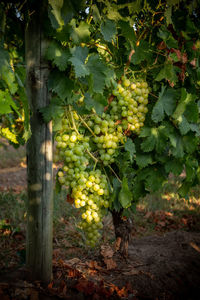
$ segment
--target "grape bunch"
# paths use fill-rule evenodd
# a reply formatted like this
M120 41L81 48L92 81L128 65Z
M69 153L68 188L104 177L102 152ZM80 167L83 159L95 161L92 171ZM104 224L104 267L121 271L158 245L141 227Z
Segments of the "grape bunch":
M93 142L96 144L100 158L100 159L103 163L105 166L110 164L114 162L115 158L117 155L117 151L119 144L123 142L124 138L122 131L122 127L120 126L116 126L115 122L112 120L111 115L107 114L108 113L103 113L101 118L97 115L92 115L89 121L88 120L88 124L92 129L95 135L93 138Z
M56 137L57 145L55 159L63 163L62 168L58 171L57 176L59 183L69 189L70 197L73 201L75 207L80 210L81 220L79 227L84 231L87 245L91 246L95 246L100 236L100 230L103 228L102 219L109 205L109 189L107 177L103 174L101 170L105 170L103 166L109 166L112 171L110 164L114 163L120 149L127 140L127 135L134 133L139 134L141 127L144 127L145 116L147 112L148 96L149 91L147 83L141 80L133 80L123 77L119 84L118 82L112 92L112 100L106 108L104 112L101 116L97 115L94 109L91 114L79 116L76 112L71 110L70 108L62 122L62 128ZM91 166L94 166L92 171Z
M62 122L62 128L56 137L57 144L56 147L56 159L64 164L57 174L58 181L62 186L66 186L70 191L75 207L81 210L82 220L79 226L85 232L87 245L94 246L99 239L100 235L99 230L103 227L102 220L105 213L105 209L109 207L109 190L106 177L99 169L93 170L94 171L89 170L89 161L90 157L88 153L90 149L89 141L89 137L81 135L72 128L69 118L65 118Z
M147 82L143 81L131 81L125 77L123 77L121 83L118 83L116 87L113 91L113 94L115 97L111 104L110 114L114 116L120 116L122 126L123 130L127 130L132 131L136 133L140 133L140 128L144 126L145 116L148 111L147 105L148 103L148 97L149 91Z

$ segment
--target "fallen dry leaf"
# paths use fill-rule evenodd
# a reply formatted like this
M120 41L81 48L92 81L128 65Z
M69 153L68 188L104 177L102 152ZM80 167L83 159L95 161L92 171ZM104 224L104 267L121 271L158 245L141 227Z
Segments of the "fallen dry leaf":
M137 275L141 272L140 271L133 268L131 268L131 269L127 271L127 269L124 273L123 271L123 275L129 276L132 275Z
M118 237L115 242L115 246L114 247L116 252L119 251L122 239L119 237Z
M93 269L102 270L103 268L102 267L98 265L97 261L89 261L85 263L87 264L86 265L90 268Z
M190 243L190 244L192 248L193 248L197 251L200 252L200 248L193 242Z
M81 262L82 261L78 258L74 258L66 261L64 261L65 264L71 267Z
M112 258L114 253L113 249L108 245L102 245L101 248L101 255L105 258Z
M117 266L116 262L111 258L104 258L104 261L106 265L107 269L108 270L115 269Z

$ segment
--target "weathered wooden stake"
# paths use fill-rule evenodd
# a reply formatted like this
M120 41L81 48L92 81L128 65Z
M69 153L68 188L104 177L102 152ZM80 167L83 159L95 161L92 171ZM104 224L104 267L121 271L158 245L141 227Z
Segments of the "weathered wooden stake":
M32 10L30 16L30 20L27 25L25 37L26 45L27 83L27 91L30 107L30 121L32 134L27 144L27 165L28 187L27 229L26 262L27 266L30 271L30 276L32 280L40 280L47 284L51 280L52 268L52 231L53 191L52 176L53 178L52 167L52 123L45 124L39 109L45 107L49 104L49 98L47 85L48 75L49 74L48 65L44 58L45 50L47 46L47 42L44 37L43 30L43 24L45 20L47 9L45 6L45 1L35 1L35 6Z

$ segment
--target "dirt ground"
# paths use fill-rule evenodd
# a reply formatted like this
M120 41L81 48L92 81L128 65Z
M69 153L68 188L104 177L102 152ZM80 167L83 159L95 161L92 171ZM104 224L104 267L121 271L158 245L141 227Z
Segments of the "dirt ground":
M23 299L27 300L72 299L82 300L87 299L95 300L108 299L131 299L135 300L139 299L172 300L195 300L200 299L200 228L197 226L194 231L177 230L144 237L136 237L133 232L131 241L129 245L129 257L126 259L120 256L118 252L115 252L114 245L103 245L99 251L82 254L79 248L73 248L73 259L67 259L67 252L63 253L54 238L53 272L54 276L52 281L47 287L43 287L39 282L29 282L23 259L25 246L25 233L19 233L11 234L6 237L2 235L0 241L0 247L8 250L8 256L11 248L16 248L16 252L12 259L15 262L10 266L6 267L3 263L4 258L0 255L0 300L19 300ZM26 189L26 166L23 160L20 164L13 166L8 165L0 168L0 191L12 191L18 193Z

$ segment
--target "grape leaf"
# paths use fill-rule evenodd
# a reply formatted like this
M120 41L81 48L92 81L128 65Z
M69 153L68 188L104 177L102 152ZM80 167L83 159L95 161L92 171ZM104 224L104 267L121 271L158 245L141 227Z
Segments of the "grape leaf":
M13 108L17 113L18 111L18 109L15 103L12 99L12 98L9 93L8 91L4 91L0 90L0 115L5 114L7 114L13 112Z
M200 124L190 124L190 127L191 131L195 132L197 137L200 137Z
M172 153L175 157L180 158L182 158L184 155L183 141L182 137L177 134L176 137L176 144L174 148L172 149Z
M190 132L191 127L190 129L190 125L187 120L184 116L183 114L182 116L180 116L177 120L179 124L179 128L181 135L184 135L188 133L189 130Z
M164 109L162 101L159 99L156 103L153 108L151 117L153 121L157 123L163 120L164 116Z
M136 158L136 160L135 158L137 164L139 168L143 168L150 164L152 164L152 156L148 154L138 154L137 152Z
M61 15L61 9L63 5L63 0L56 0L58 1L52 0L48 0L48 1L52 8L51 12L53 15L59 26L65 25L64 24L64 22ZM53 25L56 30L58 28L57 24L54 22L52 22L52 27ZM53 20L50 17L51 21Z
M13 71L10 65L10 59L9 55L4 49L0 47L0 79L3 79L8 87L10 91L11 94L13 94L17 91L18 87L15 81L15 76Z
M178 78L176 74L176 67L174 67L172 63L167 62L166 64L165 62L164 68L162 68L158 74L155 79L156 81L160 81L164 79L167 80L171 81L170 82L175 84L178 80Z
M136 37L135 32L133 28L133 27L130 26L129 22L124 21L120 21L119 23L121 31L122 31L122 35L124 36L126 40L128 40L132 48L134 47L136 41Z
M69 63L69 61L68 61L71 56L69 49L61 47L59 44L53 41L54 42L51 42L47 50L46 55L47 59L52 60L53 64L57 66L60 69L58 70L64 71Z
M121 206L118 200L118 196L121 188L121 184L117 178L113 178L112 184L113 188L113 189L109 202L113 204L112 205L114 209L114 210L119 211L120 211L121 207Z
M158 129L156 128L148 128L148 134L147 131L147 127L146 130L145 136L147 137L141 144L141 148L144 152L148 152L152 151L155 147L158 139ZM141 132L140 137L144 136L144 132L145 131Z
M189 182L193 181L196 176L196 174L198 167L198 161L192 157L188 157L185 163L186 179L186 181L191 181Z
M74 19L72 19L70 23L71 26L70 35L73 41L76 45L80 44L82 42L87 42L89 40L90 36L90 31L89 29L90 25L85 22L81 21L78 27L76 27L76 20Z
M149 50L149 43L143 40L141 40L139 44L139 45L134 47L135 52L133 56L132 54L131 61L134 64L140 64L143 60L151 61L152 55L152 54Z
M190 136L189 134L183 137L183 146L187 153L193 153L197 147L197 146L199 142L199 138L195 137L193 134L192 132Z
M125 177L123 177L121 191L120 189L119 196L119 201L121 204L123 208L128 208L130 206L133 199L133 196L129 188L127 178Z
M130 159L132 163L133 157L133 156L135 153L136 152L135 145L131 139L129 138L127 138L127 140L125 144L124 145L125 150L128 152L129 152L130 156Z
M92 76L92 88L94 92L98 93L102 93L105 86L105 81L107 70L108 69L104 64L103 62L97 54L94 54L90 55L87 63L86 66Z
M72 57L68 60L71 61L74 67L75 71L76 77L84 77L84 76L89 74L89 71L85 63L86 57L87 59L88 52L89 52L87 47L83 47L77 46L79 47L74 47L70 50L72 55Z
M182 162L176 159L170 159L165 165L165 169L167 173L171 173L170 172L177 176L180 175L183 169L183 163L180 163Z
M93 17L95 23L97 23L101 21L101 16L98 8L96 4L93 4L91 7L91 9Z
M187 92L185 88L182 88L181 91L181 96L178 104L172 116L174 119L178 119L185 111L187 105L192 101L193 101L194 97L197 98L193 95L188 93Z
M165 180L165 178L162 174L162 168L160 166L157 168L150 168L146 169L144 173L145 177L145 188L147 191L151 191L154 192L158 190L162 185Z
M115 36L117 33L116 25L115 25L114 21L112 21L108 19L107 20L101 23L100 30L105 40L109 42L112 42L113 39L115 39Z
M187 104L185 110L184 115L190 123L191 122L197 123L197 122L199 118L199 112L197 104L195 102L195 95L194 95L192 100Z
M167 25L172 24L173 24L172 20L171 16L172 18L172 6L168 6L165 11L164 16L165 16Z
M175 39L174 38L171 33L166 27L162 26L159 30L159 32L157 34L158 37L162 39L169 48L178 48L178 41Z
M106 99L103 95L99 94L94 94L92 97L89 93L85 93L84 98L84 102L87 109L90 110L94 108L96 112L96 113L101 115L103 113L106 101Z
M53 73L52 71L49 77L49 84L48 82L49 89L56 93L62 100L65 100L66 98L70 98L74 86L74 82L68 78L62 75L64 74L58 71L54 71Z
M166 86L162 87L160 94L159 92L159 97L152 111L152 120L157 123L157 122L162 121L164 117L164 113L165 113L169 116L171 116L174 111L176 106L176 102L177 92L174 90L170 88L167 88L166 90Z
M60 99L58 98L53 98L52 97L51 102L48 106L41 108L40 107L40 112L42 113L44 121L47 123L51 121L53 119L60 118L62 117L64 113L64 109L63 108L60 104Z

